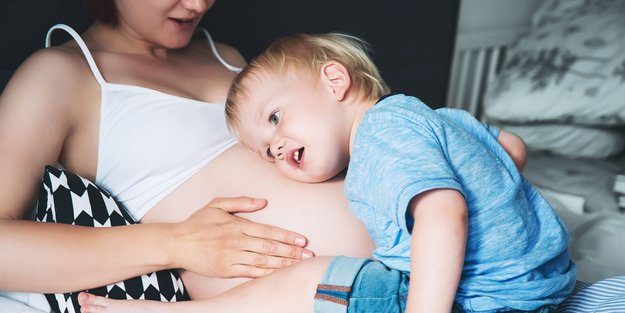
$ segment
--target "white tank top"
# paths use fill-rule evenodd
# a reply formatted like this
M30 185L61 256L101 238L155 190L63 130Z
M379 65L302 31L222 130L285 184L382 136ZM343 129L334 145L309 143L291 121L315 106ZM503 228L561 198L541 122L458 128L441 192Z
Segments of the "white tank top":
M46 40L46 47L50 47L50 38L53 31L58 28L67 31L79 45L97 81L101 87L101 107L96 184L110 192L134 217L138 221L162 199L192 176L217 156L236 143L235 138L230 134L226 125L223 104L209 103L181 97L143 87L105 82L89 50L79 35L67 25L56 25L49 30ZM238 72L240 68L229 65L220 56L208 32L200 28L207 38L213 53L222 64L231 71Z

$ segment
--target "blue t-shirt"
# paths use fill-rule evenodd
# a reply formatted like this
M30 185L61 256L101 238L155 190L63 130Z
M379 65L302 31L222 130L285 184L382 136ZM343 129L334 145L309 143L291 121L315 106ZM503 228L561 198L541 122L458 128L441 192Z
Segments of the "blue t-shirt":
M402 95L394 95L381 100L365 114L358 128L345 183L345 190L352 210L365 225L376 244L373 256L390 267L410 273L410 247L413 218L406 211L412 197L431 189L448 188L458 190L465 198L468 210L468 238L462 275L455 299L463 308L478 311L509 307L522 310L531 310L547 304L559 304L571 292L575 282L576 271L568 252L568 234L552 208L530 183L519 173L510 157L497 141L498 129L482 124L465 111L450 109L432 110L416 98Z

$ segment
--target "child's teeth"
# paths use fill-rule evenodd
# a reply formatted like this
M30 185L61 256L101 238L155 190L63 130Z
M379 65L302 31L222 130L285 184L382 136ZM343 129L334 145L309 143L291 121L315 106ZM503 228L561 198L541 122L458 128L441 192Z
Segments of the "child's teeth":
M295 152L294 157L297 162L299 162L299 159L300 155L299 150Z

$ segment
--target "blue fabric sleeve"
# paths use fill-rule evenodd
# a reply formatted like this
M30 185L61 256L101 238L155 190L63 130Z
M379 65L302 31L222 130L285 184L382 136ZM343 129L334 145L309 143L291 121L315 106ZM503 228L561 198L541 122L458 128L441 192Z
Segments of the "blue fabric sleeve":
M481 133L478 128L485 128L496 140L498 137L500 132L499 128L490 124L484 123L479 122L476 118L467 111L459 109L447 108L438 108L435 112L446 117L453 122L461 126L468 131L479 138Z

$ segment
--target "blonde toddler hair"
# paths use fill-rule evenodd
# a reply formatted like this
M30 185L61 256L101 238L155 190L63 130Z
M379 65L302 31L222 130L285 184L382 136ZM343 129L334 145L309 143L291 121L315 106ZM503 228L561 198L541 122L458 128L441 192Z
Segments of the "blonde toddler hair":
M391 91L381 77L379 71L368 54L369 46L365 41L357 37L341 33L327 33L325 34L298 34L282 38L274 42L263 52L249 63L235 78L228 93L225 108L227 123L231 129L238 116L237 103L241 94L246 92L244 81L247 76L256 71L266 71L270 73L280 73L290 66L295 66L299 69L307 70L312 74L317 74L322 65L329 61L336 61L343 65L349 73L351 81L351 89L361 100L377 100Z

